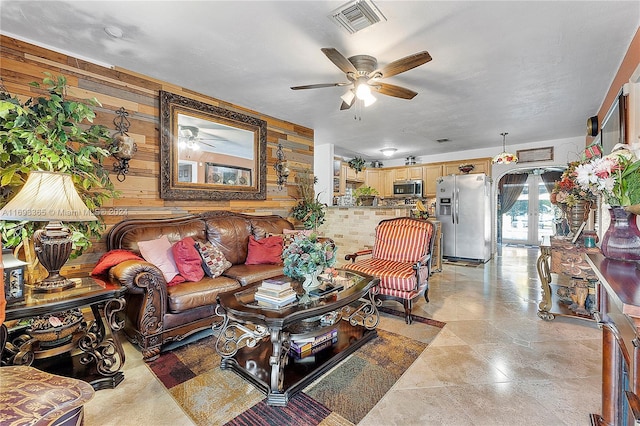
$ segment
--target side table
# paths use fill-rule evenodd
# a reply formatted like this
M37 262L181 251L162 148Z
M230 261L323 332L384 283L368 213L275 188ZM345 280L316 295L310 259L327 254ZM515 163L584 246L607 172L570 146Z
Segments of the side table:
M11 321L75 309L90 308L93 316L86 325L75 332L70 342L57 346L48 348L41 344L36 337L25 335L20 327L9 327L10 338L18 352L12 358L12 365L30 365L52 373L84 380L90 383L95 390L114 388L125 378L122 370L125 360L125 354L116 333L125 323L116 317L125 307L125 287L93 277L71 279L76 283L75 287L54 293L38 293L30 291L29 286L25 287L25 300L8 306L6 310L6 321L9 325Z
M537 261L537 270L541 282L542 300L539 304L538 315L541 319L552 321L557 315L575 317L589 320L593 320L593 312L597 309L600 286L598 277L584 258L585 254L592 254L599 253L599 248L587 248L573 244L568 237L545 237L540 247L540 255ZM552 272L558 275L558 282L552 284Z

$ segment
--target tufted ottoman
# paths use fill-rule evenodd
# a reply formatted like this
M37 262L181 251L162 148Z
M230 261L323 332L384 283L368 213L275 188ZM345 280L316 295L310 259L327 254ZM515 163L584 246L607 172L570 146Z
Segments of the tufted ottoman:
M81 380L50 374L29 366L7 366L0 368L0 424L8 426L30 425L39 426L81 425L83 421L83 408L85 403L92 399L94 392L92 386Z

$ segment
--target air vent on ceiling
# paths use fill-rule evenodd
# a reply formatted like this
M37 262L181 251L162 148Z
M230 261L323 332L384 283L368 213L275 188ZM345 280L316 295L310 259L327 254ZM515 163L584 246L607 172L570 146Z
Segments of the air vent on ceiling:
M351 34L370 26L383 20L386 21L385 17L375 5L369 0L354 0L338 8L331 13L330 18L341 27L345 29Z

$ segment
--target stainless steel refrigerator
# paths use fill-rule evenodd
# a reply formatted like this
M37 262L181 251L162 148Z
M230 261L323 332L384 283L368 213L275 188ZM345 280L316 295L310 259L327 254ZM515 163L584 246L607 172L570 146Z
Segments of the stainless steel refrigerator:
M467 174L465 175L450 175L439 178L437 184L436 217L442 223L443 257L447 258L466 259L477 261L486 262L491 259L492 253L491 241L492 235L491 192L491 185L490 178L484 174Z

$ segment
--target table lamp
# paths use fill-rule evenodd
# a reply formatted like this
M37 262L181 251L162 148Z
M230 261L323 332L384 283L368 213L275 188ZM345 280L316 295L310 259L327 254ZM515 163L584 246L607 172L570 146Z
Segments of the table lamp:
M73 282L60 275L59 271L69 258L72 248L71 230L62 226L62 221L69 222L92 221L98 220L83 202L74 186L70 175L59 173L43 171L32 171L22 189L0 211L0 219L10 221L49 221L46 227L35 232L33 236L34 250L40 262L48 272L48 276L43 280L33 284L33 290L37 292L52 292L59 291L75 286Z

